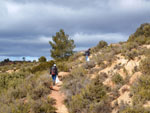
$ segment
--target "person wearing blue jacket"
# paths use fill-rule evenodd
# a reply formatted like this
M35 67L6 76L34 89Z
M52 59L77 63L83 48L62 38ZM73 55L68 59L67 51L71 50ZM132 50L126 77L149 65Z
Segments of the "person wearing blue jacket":
M86 61L90 61L89 57L90 55L90 48L86 51L85 52Z

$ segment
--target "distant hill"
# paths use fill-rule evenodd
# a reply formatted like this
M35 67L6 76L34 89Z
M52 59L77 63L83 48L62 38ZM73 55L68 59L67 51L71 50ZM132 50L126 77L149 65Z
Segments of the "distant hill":
M20 64L24 62L29 63L32 61L1 61L0 64L0 66L8 65L15 64Z

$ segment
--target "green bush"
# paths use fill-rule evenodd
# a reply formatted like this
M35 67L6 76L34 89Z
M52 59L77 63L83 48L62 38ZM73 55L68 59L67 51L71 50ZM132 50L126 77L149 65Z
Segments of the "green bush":
M11 113L26 113L30 112L30 105L28 104L24 104L24 102L22 101L16 100L12 105L11 103L11 107L10 110L11 108ZM4 111L4 113L5 113L5 112Z
M23 85L19 86L18 87L14 89L12 87L11 91L9 88L9 92L11 93L10 96L11 94L11 98L18 99L19 99L23 98L27 96L27 91L24 86L22 88L21 86Z
M78 93L72 96L71 100L70 101L68 105L67 103L68 108L71 113L83 113L81 112L88 113L95 113L110 112L111 110L111 108L108 102L107 95L107 88L104 86L103 85L100 78L98 77L95 79L94 79L92 83L86 86L86 88L82 88L80 93Z
M24 101L18 100L14 101L13 105L12 103L9 110L9 112L14 113L30 113L28 112L33 113L56 113L56 108L51 105L55 104L55 101L53 99L47 98L41 98L41 99L34 101L36 100L31 100L27 103L22 102ZM8 113L6 109L5 111L3 108L3 113Z
M141 70L143 74L149 74L150 76L150 67L149 69L150 65L150 56L148 56L148 57L141 61L140 64L140 70Z
M149 113L150 111L150 110L148 110L142 107L143 106L138 107L140 106L136 107L127 107L121 111L119 112L122 113Z
M100 40L96 47L92 48L91 49L92 54L93 53L97 52L101 49L108 46L107 42L106 42L102 40L101 42Z
M135 81L135 85L134 83L131 90L133 97L133 102L135 105L142 104L147 101L150 101L150 76L148 75L142 75L136 83Z
M96 55L93 57L93 59L99 66L102 66L104 68L112 64L112 63L116 57L115 57L115 53L114 52L110 50L110 52L107 52L107 49L103 50L102 53ZM106 63L103 62L106 61ZM107 63L107 64L106 64Z
M40 98L46 96L44 95L50 94L50 88L47 88L42 85L35 84L37 85L30 93L32 99L36 100Z
M66 105L70 105L70 102L72 98L72 96L77 94L80 93L82 88L85 88L90 81L88 77L86 76L87 72L85 69L81 67L78 67L76 68L71 71L71 75L66 77L65 78L63 82L63 89L66 96L67 97L65 101Z
M31 112L36 113L56 113L56 108L51 105L55 104L55 101L52 99L46 98L42 98L36 101L31 101L30 105L31 103Z
M129 37L128 42L136 42L141 45L143 44L147 44L145 43L149 42L150 38L150 24L148 23L144 23L146 24L142 24L136 31L136 32Z
M121 75L117 73L115 74L114 74L112 78L112 82L114 82L116 84L123 84L124 82L123 78L121 77L123 76L119 76Z
M86 73L86 70L81 67L79 68L80 67L76 68L71 71L71 75L66 77L64 81L63 87L65 90L69 90L70 94L69 92L69 95L73 95L79 92L80 92L80 88L84 88L89 81L86 75L87 71Z
M57 65L58 71L62 71L67 72L69 71L69 68L66 62L67 61L63 62L65 61L60 61L56 63Z
M33 67L31 70L32 73L37 73L35 72L46 70L53 66L54 62L52 59L51 61L47 62L40 63L39 65Z
M105 47L108 46L107 42L106 42L102 40L102 41L99 42L97 46L97 48L99 48L100 49Z
M30 75L30 73L25 71L26 72L19 71L21 72L9 74L8 73L0 74L0 90L1 88L0 92L1 94L1 91L6 90L11 87L15 87L14 88L19 84L22 83L23 80Z
M40 63L41 62L46 62L47 61L46 57L42 56L38 59Z
M126 42L128 43L124 43L122 46L123 49L125 50L132 51L130 50L135 49L140 45L136 42Z
M4 91L1 92L0 97L0 111L4 113L29 113L27 112L36 113L42 113L40 112L49 113L55 113L55 109L56 110L53 106L55 103L53 99L53 102L51 98L51 100L49 100L46 98L45 98L50 92L51 91L49 87L51 86L52 82L49 75L47 74L45 74L41 76L41 72L39 75L31 75L27 76L20 82L14 87L8 87L8 89ZM20 77L19 75L18 77Z
M52 80L51 80L49 75L43 75L44 76L40 76L38 79L34 80L34 79L28 83L30 85L27 85L28 93L31 97L31 98L35 100L40 99L40 98L45 96L49 94L50 94L50 90L51 92L50 87L52 84Z
M130 60L134 60L134 58L138 56L138 51L137 50L133 50L131 51L127 51L125 54L125 58Z

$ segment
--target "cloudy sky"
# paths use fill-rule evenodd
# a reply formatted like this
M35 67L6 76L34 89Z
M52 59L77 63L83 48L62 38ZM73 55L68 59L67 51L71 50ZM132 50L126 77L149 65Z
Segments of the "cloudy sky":
M114 43L122 41L126 41L131 33L135 32L136 28L140 26L141 23L150 22L150 0L0 0L0 60L3 60L5 58L9 58L13 60L20 59L25 56L27 60L36 59L41 56L45 56L50 60L50 46L48 42L50 41L52 36L54 36L56 32L63 28L66 33L73 39L75 40L76 50L84 50L88 48L96 45L100 40L104 40L110 43Z

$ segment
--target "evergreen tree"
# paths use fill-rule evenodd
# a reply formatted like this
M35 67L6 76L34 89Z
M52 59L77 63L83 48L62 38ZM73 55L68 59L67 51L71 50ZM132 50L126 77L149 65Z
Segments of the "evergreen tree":
M58 32L56 32L56 36L53 36L52 39L54 41L49 41L49 45L50 44L52 48L50 52L51 52L51 57L55 59L56 60L67 60L69 57L70 56L73 54L73 49L75 48L74 41L75 40L69 39L69 35L66 35L63 29L59 29L61 30Z

